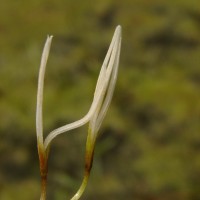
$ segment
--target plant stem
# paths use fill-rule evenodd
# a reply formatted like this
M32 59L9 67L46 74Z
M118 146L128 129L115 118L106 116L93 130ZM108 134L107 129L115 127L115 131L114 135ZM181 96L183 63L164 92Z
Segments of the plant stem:
M41 193L40 200L46 200L46 192L47 180L48 168L47 164L48 158L48 154L49 150L48 149L46 154L46 150L45 150L43 145L38 145L38 151L39 157L40 167L41 183Z
M76 193L71 199L72 200L78 200L82 195L87 185L89 177L89 173L85 174L85 175L81 185L79 189Z
M84 177L82 183L80 187L76 193L71 199L72 200L78 200L82 195L87 185L89 177L93 162L94 150L94 148L95 140L91 140L91 136L89 133L86 144L86 149L85 164L85 168Z
M46 200L46 191L47 179L45 178L46 179L42 178L41 181L41 193L40 200Z

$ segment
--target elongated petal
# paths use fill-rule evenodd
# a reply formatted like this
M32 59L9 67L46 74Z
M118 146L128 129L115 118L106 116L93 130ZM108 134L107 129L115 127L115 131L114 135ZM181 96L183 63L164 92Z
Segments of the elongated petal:
M49 53L52 39L52 36L48 36L44 47L41 59L41 61L39 73L38 85L37 98L36 115L36 127L37 139L40 144L43 144L43 120L42 111L43 97L43 93L44 79L46 66Z
M98 93L98 88L99 88L101 84L102 86L102 82L104 82L105 78L105 74L106 76L105 71L107 70L109 59L110 61L110 57L113 49L114 44L116 40L116 38L119 34L119 32L121 28L122 27L118 26L117 27L115 31L112 39L108 50L103 63L101 69L99 77L97 82L95 91L94 96L95 97L97 91Z
M121 47L121 35L117 42L117 46L114 47L117 49L116 56L113 68L113 70L107 91L107 93L102 106L97 119L96 126L96 131L97 133L105 116L109 106L112 99L112 98L114 91L117 78L119 62L120 51Z
M104 100L104 96L105 96L111 75L113 68L114 63L116 58L117 44L118 44L117 42L121 39L119 39L121 36L121 27L119 26L117 26L107 53L103 63L102 68L106 71L103 77L99 77L96 88L94 96L94 102L96 99L96 95L99 91L98 92L99 88L103 87L104 89L101 94L101 98L99 99L99 103L97 107L96 111L92 118L90 122L90 128L93 130L94 130L96 126L96 122ZM92 131L93 133L97 131L93 131ZM101 76L101 73L100 74Z
M101 84L106 88L102 94L101 100L99 102L98 108L95 114L91 120L90 123L90 128L92 129L92 133L97 133L105 115L108 108L113 95L114 90L117 77L118 69L119 59L121 44L121 26L118 26L115 31L112 42L112 45L110 45L111 49L110 48L106 57L107 59L106 75L104 78L104 79Z

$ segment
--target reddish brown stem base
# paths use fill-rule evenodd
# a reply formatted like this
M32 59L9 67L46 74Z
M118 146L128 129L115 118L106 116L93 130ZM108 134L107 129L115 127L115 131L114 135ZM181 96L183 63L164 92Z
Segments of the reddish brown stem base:
M46 200L46 194L47 180L48 168L47 163L48 159L48 155L44 149L43 147L39 146L38 145L38 150L39 158L40 166L41 182L41 193L40 200Z

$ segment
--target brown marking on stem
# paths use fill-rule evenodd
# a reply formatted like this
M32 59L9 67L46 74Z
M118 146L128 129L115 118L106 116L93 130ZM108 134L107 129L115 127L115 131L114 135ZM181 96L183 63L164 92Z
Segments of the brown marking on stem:
M39 157L40 167L41 183L41 198L39 199L44 200L46 199L46 190L47 180L48 168L47 164L48 158L48 156L43 146L39 145L38 146L38 151Z
M94 152L94 148L91 148L93 149L88 149L90 150L86 151L85 162L85 172L89 174L91 170L93 162Z
M38 148L39 159L40 165L40 170L41 176L42 178L46 178L48 169L47 166L47 161L48 159L45 151L44 148L39 145Z

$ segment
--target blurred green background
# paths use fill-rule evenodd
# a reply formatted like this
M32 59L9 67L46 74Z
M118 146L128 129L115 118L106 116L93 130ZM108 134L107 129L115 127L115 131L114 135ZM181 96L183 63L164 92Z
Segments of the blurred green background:
M101 134L97 142L92 172L87 189L82 199L97 200L173 200L196 200L200 199L200 85L200 0L177 0L171 1L149 0L83 0L16 0L1 0L0 11L0 199L7 200L38 200L40 193L40 181L35 130L35 111L37 82L40 58L46 36L50 34L54 35L45 81L44 118L44 130L46 134L53 129L81 118L89 110L98 74L116 25L120 24L123 29L123 35L119 75L116 89L111 106L101 129ZM87 130L87 126L62 135L55 139L51 148L49 164L48 195L48 200L56 200L69 199L76 192L82 180L84 164L84 153Z

